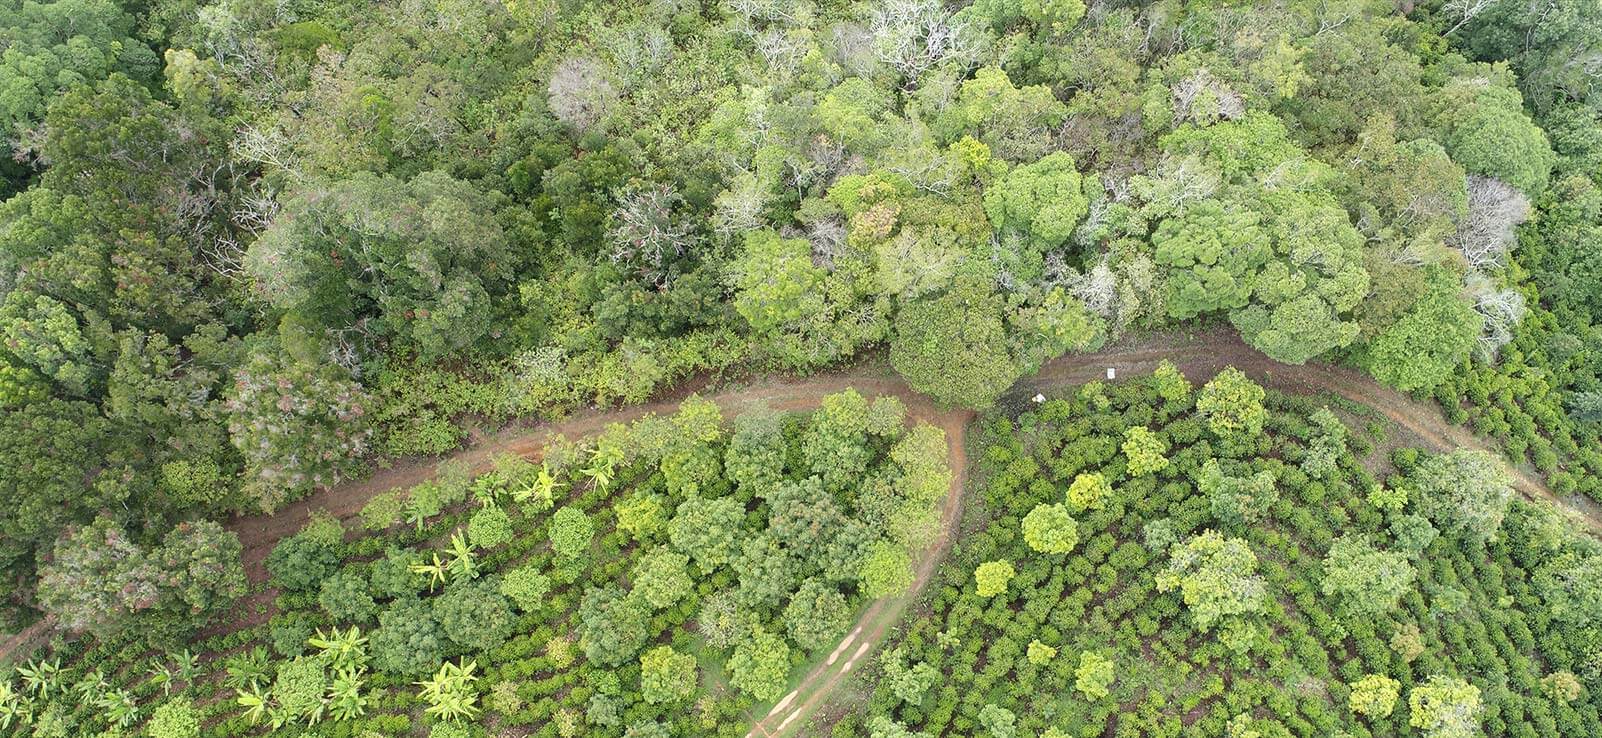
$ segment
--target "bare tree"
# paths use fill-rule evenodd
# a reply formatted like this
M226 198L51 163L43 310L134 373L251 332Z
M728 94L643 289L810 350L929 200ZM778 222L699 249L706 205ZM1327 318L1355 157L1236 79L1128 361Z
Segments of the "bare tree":
M617 95L601 62L589 56L573 56L561 62L553 72L548 87L548 105L555 116L564 123L582 131L590 129L607 115L616 103Z
M1512 288L1498 289L1490 279L1480 275L1472 275L1468 281L1468 288L1474 299L1474 310L1482 316L1484 321L1478 347L1482 357L1489 362L1494 362L1500 349L1513 339L1515 329L1527 311L1523 295Z
M642 277L660 287L669 280L669 263L676 257L684 254L696 239L693 229L673 211L683 199L667 185L653 185L630 190L618 196L619 204L613 213L614 224L609 234L612 245L611 261L631 267Z
M1443 17L1456 20L1455 24L1449 29L1442 33L1442 36L1450 35L1472 21L1486 10L1495 5L1498 0L1446 0L1441 6L1440 11Z
M717 196L714 203L713 230L720 237L727 240L762 226L762 210L765 205L765 198L754 176L746 171L734 176L729 187Z
M1530 202L1521 192L1500 180L1471 174L1467 179L1468 211L1449 243L1458 250L1469 267L1482 272L1500 268L1515 239L1515 227L1527 220L1530 210Z
M1112 317L1118 310L1118 280L1104 257L1083 274L1074 273L1068 284L1070 293L1084 304L1091 312L1104 317Z
M977 61L979 46L976 34L947 11L940 0L885 0L875 11L870 21L869 30L878 59L898 72L906 79L908 87L914 86L923 73L950 60L969 67Z
M1206 125L1218 119L1234 120L1245 114L1244 98L1205 69L1200 69L1175 84L1171 90L1176 117L1181 121L1190 120Z

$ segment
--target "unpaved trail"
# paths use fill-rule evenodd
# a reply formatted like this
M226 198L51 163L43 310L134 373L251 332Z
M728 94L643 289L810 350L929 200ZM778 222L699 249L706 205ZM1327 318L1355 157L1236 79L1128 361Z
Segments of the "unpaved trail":
M1447 420L1436 405L1418 402L1353 370L1321 364L1281 365L1248 346L1230 329L1217 328L1185 334L1169 333L1127 342L1099 352L1061 357L1046 363L1036 375L1021 379L1002 402L1019 405L1038 392L1102 378L1109 367L1125 378L1150 372L1163 360L1171 361L1194 382L1202 382L1226 366L1234 365L1264 385L1293 393L1321 392L1336 395L1370 407L1438 451L1461 447L1494 450L1489 443ZM913 588L905 597L876 601L864 611L857 625L859 643L876 643L931 578L946 548L961 505L961 486L965 483L964 428L972 413L939 408L882 366L860 365L828 374L759 380L706 394L730 417L761 405L780 410L810 410L826 395L853 387L867 396L896 395L906 402L911 417L936 424L945 430L956 476L945 503L942 533L919 562ZM342 520L352 520L371 497L387 490L412 486L434 476L439 459L403 459L377 471L370 477L321 490L270 515L239 517L226 524L241 537L247 576L254 585L266 582L265 558L278 540L299 530L313 511L326 510ZM588 409L558 421L528 425L514 425L480 439L450 458L465 461L475 472L487 470L494 457L507 452L537 459L547 441L558 435L578 437L597 432L609 424L672 411L695 385L688 385L652 403L620 409ZM810 712L823 704L842 679L847 663L860 670L859 659L840 654L834 661L814 668L798 685L791 709L780 710L787 729L803 727ZM1547 500L1594 533L1602 533L1602 520L1570 500L1555 495L1534 472L1511 467L1515 487L1528 497ZM263 621L276 592L268 589L239 602L236 619L226 631ZM41 622L0 645L0 661L8 658L15 648L41 639L50 628Z

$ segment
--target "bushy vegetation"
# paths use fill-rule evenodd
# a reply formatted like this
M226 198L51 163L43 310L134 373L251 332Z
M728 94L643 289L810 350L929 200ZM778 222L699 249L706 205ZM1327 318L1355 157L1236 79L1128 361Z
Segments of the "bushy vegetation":
M779 697L797 666L838 643L863 602L905 590L929 520L952 479L944 433L930 425L910 424L894 396L870 400L848 390L828 397L809 415L752 410L726 425L716 405L692 396L675 415L613 426L596 438L551 446L540 465L510 456L476 479L448 464L437 478L401 492L399 507L380 497L363 520L369 534L349 541L339 520L322 515L274 548L266 564L280 596L267 623L209 640L179 656L156 656L145 671L143 637L108 630L93 650L26 667L22 683L0 684L0 721L36 735L91 735L148 722L149 735L208 737L244 735L396 735L420 728L447 732L482 722L535 728L537 735L635 733L655 724L676 735L742 735L745 709ZM80 599L139 590L114 571L77 586ZM111 529L90 528L95 550L128 566ZM84 617L117 618L120 605L83 602ZM171 540L168 547L191 552L195 545ZM420 496L432 511L414 515Z
M1602 550L1542 503L1512 502L1499 461L1482 453L1425 454L1403 447L1387 459L1314 400L1268 393L1232 373L1220 373L1229 393L1184 392L1171 369L1161 376L1111 385L1092 384L1013 416L994 414L979 421L978 482L964 526L975 531L958 542L941 577L860 681L869 698L828 729L833 736L1336 736L1574 736L1602 732L1599 660L1602 619L1579 612L1602 612L1602 590L1584 583L1580 568L1602 563ZM1080 542L1068 557L1040 547L1030 519L1094 475L1109 484L1100 508L1079 510L1068 520ZM1277 491L1250 522L1216 504L1217 475ZM1164 444L1167 466L1139 474L1124 434L1144 427ZM1431 529L1430 542L1421 549L1399 531L1412 525ZM1257 417L1256 429L1214 422L1222 415Z

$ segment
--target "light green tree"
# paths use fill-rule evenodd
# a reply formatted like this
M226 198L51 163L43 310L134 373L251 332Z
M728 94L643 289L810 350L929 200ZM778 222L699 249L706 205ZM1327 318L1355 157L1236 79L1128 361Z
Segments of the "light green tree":
M1079 473L1071 483L1066 494L1067 503L1075 510L1100 509L1103 505L1105 500L1112 492L1111 485L1101 473L1097 472Z
M1424 738L1472 738L1480 734L1479 718L1482 706L1480 689L1459 678L1435 674L1411 690L1408 699L1410 713L1409 725L1421 729Z
M1015 575L1015 570L1010 562L1003 560L982 563L976 569L974 575L977 587L977 592L980 597L992 597L1006 591L1008 583Z
M1199 629L1206 632L1226 620L1261 612L1267 602L1267 584L1257 572L1257 560L1245 540L1225 537L1216 531L1208 530L1170 549L1170 562L1156 577L1156 589L1163 592L1179 590Z
M1414 568L1406 556L1400 553L1379 551L1373 547L1365 537L1358 535L1344 535L1335 540L1323 562L1324 573L1320 586L1323 593L1338 600L1347 612L1360 616L1378 615L1394 609L1402 596L1412 587L1415 576Z
M1253 435L1260 433L1268 414L1262 403L1266 392L1237 368L1227 367L1203 386L1196 403L1197 410L1207 422L1209 428L1217 435L1226 437L1238 434Z
M1023 519L1022 528L1026 543L1035 551L1050 554L1065 554L1071 551L1078 542L1077 524L1069 514L1066 506L1062 504L1038 504Z
M1097 701L1107 698L1110 693L1110 687L1116 678L1114 661L1095 651L1085 651L1081 653L1079 663L1075 671L1075 688L1089 700Z
M1128 460L1127 469L1132 476L1146 476L1167 468L1169 462L1165 455L1168 450L1167 442L1144 426L1134 426L1127 430L1121 448Z
M1350 684L1349 707L1353 712L1377 719L1388 717L1392 712L1399 696L1400 682L1382 674L1369 674Z
M646 702L653 704L675 703L686 701L694 694L696 687L696 663L693 655L679 653L669 646L659 646L646 651L641 657L641 693Z

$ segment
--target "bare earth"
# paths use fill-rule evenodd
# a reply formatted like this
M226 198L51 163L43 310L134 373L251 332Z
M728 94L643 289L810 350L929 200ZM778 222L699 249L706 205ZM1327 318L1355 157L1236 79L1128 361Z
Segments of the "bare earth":
M874 648L931 580L947 548L960 513L966 479L965 430L974 413L940 408L882 367L859 366L820 376L762 380L707 394L730 418L753 408L804 410L816 407L823 396L854 387L865 396L894 395L906 402L911 418L935 425L945 431L954 477L943 504L941 532L917 561L914 583L906 595L878 600L865 609L845 640L751 728L747 738L796 735L853 671L868 667ZM1373 408L1436 452L1461 447L1491 450L1490 444L1448 421L1435 405L1417 402L1353 370L1321 364L1291 366L1277 363L1244 344L1231 330L1216 329L1192 334L1166 334L1119 345L1100 352L1062 357L1047 363L1037 375L1021 380L1002 402L1016 405L1039 392L1104 378L1109 367L1122 379L1148 373L1162 360L1170 361L1195 382L1204 381L1231 364L1266 386L1293 393L1329 393ZM241 538L247 575L253 584L266 581L265 558L278 540L299 530L313 511L325 510L346 521L355 517L368 499L381 492L414 485L434 475L437 460L408 458L363 479L322 490L271 515L241 517L227 523ZM684 392L650 404L621 409L584 411L564 420L530 426L516 425L477 441L453 457L467 461L476 471L487 470L493 458L505 452L538 459L546 443L559 434L574 439L650 413L671 414ZM1580 503L1556 496L1532 471L1511 468L1516 488L1529 498L1548 500L1592 532L1602 532L1602 521ZM268 590L239 602L231 629L262 621L277 592ZM54 623L47 618L0 644L0 660L46 636Z

